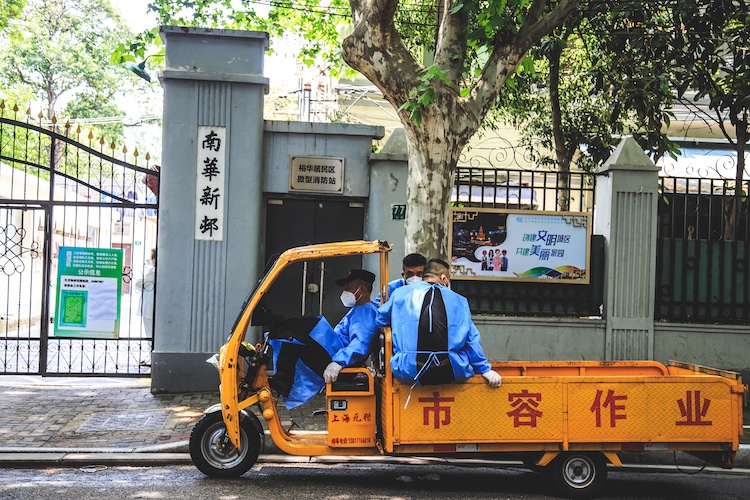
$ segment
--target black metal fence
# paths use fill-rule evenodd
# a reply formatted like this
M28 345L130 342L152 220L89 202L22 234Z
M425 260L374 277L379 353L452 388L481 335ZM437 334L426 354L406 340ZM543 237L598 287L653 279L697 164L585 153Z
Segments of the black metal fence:
M730 212L734 205L734 181L714 178L665 177L660 179L660 198L658 212L658 226L655 319L663 321L714 324L750 324L750 223L747 195L750 182L746 181L741 185L744 193L739 218L735 224L733 241L725 241L727 225L731 223Z
M676 177L661 177L659 183L660 197L658 211L658 237L697 240L723 241L727 224L730 223L730 212L734 205L734 181L716 178ZM750 241L750 222L747 195L750 191L750 181L746 181L742 184L743 198L739 219L735 224L734 241Z
M149 155L142 156L83 132L79 126L42 123L31 115L0 102L0 374L89 375L146 376L150 373L153 338L150 319L143 312L141 299L153 285L147 282L137 285L149 266L150 249L156 247L157 199L145 186L158 184L158 172L149 168ZM122 254L123 268L113 270L118 276L99 279L94 265L81 271L93 271L74 277L72 286L89 289L78 293L97 298L86 310L83 299L64 311L76 312L82 331L61 331L60 296L58 284L59 267L68 265L60 257L71 254L60 252L63 247L74 247L89 258L97 250L109 249ZM94 326L113 323L111 335L104 336ZM112 293L112 280L119 281L120 297Z
M498 208L552 211L566 211L587 212L593 210L595 179L593 174L579 172L565 173L536 170L483 168L460 166L457 169L452 200L456 204L469 207Z
M656 298L655 317L657 321L733 324L750 324L750 203L744 195L733 241L725 241L726 227L730 220L727 215L734 203L734 182L730 180L687 177L662 177L659 181L660 196L658 208ZM471 207L558 211L563 210L589 212L593 211L595 179L592 174L579 173L567 174L519 169L486 169L475 167L458 167L453 203ZM594 235L591 244L591 282L587 285L528 283L509 281L453 281L454 289L468 298L472 311L479 314L521 316L561 316L574 317L599 315L603 297L604 237ZM750 181L742 184L743 193L750 193Z
M466 207L531 210L589 212L593 211L595 180L594 175L580 172L565 174L537 170L464 167L458 167L452 201L454 205ZM480 314L516 316L558 316L575 317L600 315L603 295L604 249L604 237L593 235L591 243L590 284L504 281L462 281L457 279L452 281L452 288L468 298L472 312Z
M664 321L712 324L750 324L750 281L748 274L750 259L750 243L742 241L733 242L668 238L659 238L657 242L657 263L655 319Z

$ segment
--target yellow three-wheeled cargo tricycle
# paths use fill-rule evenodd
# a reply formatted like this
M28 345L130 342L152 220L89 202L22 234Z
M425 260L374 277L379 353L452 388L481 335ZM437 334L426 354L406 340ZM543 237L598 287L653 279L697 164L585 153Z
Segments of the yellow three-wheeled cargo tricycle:
M299 247L284 252L267 270L246 302L219 359L221 404L210 408L194 428L190 440L190 453L197 468L212 477L234 477L249 471L259 455L264 430L258 418L247 408L258 404L276 447L289 454L303 456L334 455L419 455L450 456L509 453L519 454L530 467L545 470L563 495L583 498L595 494L606 478L607 462L619 466L618 451L682 450L724 467L731 467L742 433L742 405L746 388L736 373L673 362L668 366L652 361L602 362L494 362L491 366L503 376L502 387L491 390L480 377L447 385L410 387L395 380L388 369L392 346L388 328L380 332L380 345L373 368L343 369L338 381L326 387L327 433L286 430L282 426L265 371L269 358L266 340L256 349L244 341L253 313L276 278L288 266L300 261L366 254L380 254L380 295L386 297L389 247L385 242L356 241Z

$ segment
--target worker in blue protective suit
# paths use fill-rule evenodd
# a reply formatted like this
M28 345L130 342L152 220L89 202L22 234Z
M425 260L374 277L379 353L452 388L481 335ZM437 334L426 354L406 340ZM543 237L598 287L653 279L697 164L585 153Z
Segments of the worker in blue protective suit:
M390 325L392 330L393 354L390 364L394 377L403 382L424 385L441 384L468 379L476 374L481 374L492 388L501 386L502 377L491 369L480 343L480 334L471 319L471 313L466 298L450 290L449 265L441 259L431 259L424 267L422 282L396 289L388 301L378 309L376 323L378 327Z
M351 309L333 329L323 316L297 318L277 322L269 334L273 354L275 374L269 381L272 388L284 396L285 405L289 410L304 403L324 389L324 384L336 381L342 367L362 365L367 358L376 329L375 320L377 309L370 298L375 275L367 270L354 269L344 278L336 280L336 284L344 287L341 297L342 304Z
M390 297L395 289L405 285L416 283L422 281L423 270L427 260L424 256L418 253L412 253L405 256L402 260L402 269L401 278L392 281L388 283L388 297ZM381 304L381 297L379 293L373 301L378 308Z
M331 383L337 380L338 374L343 367L351 366L363 363L369 354L371 343L376 332L375 319L377 312L377 308L370 300L375 275L369 271L359 269L350 271L347 277L337 280L335 284L345 286L340 299L343 304L351 309L342 319L334 329L340 340L343 347L332 356L331 362L324 371L323 376L325 383Z

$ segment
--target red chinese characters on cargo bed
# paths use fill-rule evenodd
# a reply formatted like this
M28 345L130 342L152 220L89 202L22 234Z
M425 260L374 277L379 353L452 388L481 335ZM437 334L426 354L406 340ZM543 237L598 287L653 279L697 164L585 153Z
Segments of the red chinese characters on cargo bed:
M627 400L627 395L615 395L615 391L609 389L606 396L602 400L603 390L597 390L593 403L589 410L595 414L596 422L596 427L602 427L601 415L603 407L609 410L609 427L616 427L616 421L626 419L625 411L626 407L623 402Z
M425 405L423 408L423 425L428 426L430 421L430 415L433 415L433 425L434 429L439 429L441 425L450 425L451 421L451 407L443 403L449 403L454 401L454 397L440 397L439 392L433 392L433 397L429 398L420 398L417 400L421 403L430 403L430 405Z
M681 421L676 421L676 425L681 426L711 426L713 421L703 420L707 413L711 402L708 398L701 399L701 391L697 390L693 391L688 390L684 399L677 400L681 416L686 419Z
M542 398L542 393L530 393L527 389L523 389L521 392L508 394L508 400L513 409L506 414L514 418L514 427L526 426L537 427L537 418L542 417L543 412L538 409Z
M593 422L597 428L605 427L616 428L619 421L628 420L628 404L638 404L638 401L630 400L628 394L618 392L612 389L597 389L592 393L591 404L587 409L593 416ZM540 420L544 415L543 392L530 392L528 388L515 392L510 392L507 397L509 411L505 412L508 417L512 419L514 428L525 427L536 428ZM712 426L713 422L707 418L712 399L701 396L701 390L687 390L684 397L674 400L682 419L674 421L676 426ZM440 396L440 392L434 391L431 397L422 397L418 399L422 406L423 425L437 429L451 424L451 410L454 405L460 405L460 399L457 403L454 397Z

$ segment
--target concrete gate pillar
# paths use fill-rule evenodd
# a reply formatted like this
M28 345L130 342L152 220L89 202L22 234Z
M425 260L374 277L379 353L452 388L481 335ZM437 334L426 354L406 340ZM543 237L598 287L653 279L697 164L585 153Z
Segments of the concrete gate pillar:
M268 33L166 26L159 30L166 47L165 68L160 76L164 91L163 145L159 216L157 284L151 392L185 392L217 389L218 377L215 369L205 362L226 340L243 301L259 274L258 250L261 240L263 120L263 99L268 90L268 80L263 77L263 57L268 45ZM205 209L213 209L218 216L213 235L222 234L220 239L202 239L207 235L196 230ZM202 176L198 170L202 162L207 162L206 144L217 146L210 150L224 176ZM205 143L207 131L224 137L219 150L217 142ZM214 196L208 205L202 202L200 194L205 185Z
M654 359L654 309L658 188L658 169L634 139L629 137L622 141L604 165L596 170L598 174L594 215L594 232L605 236L605 262L604 317L606 321L605 360L623 360Z

